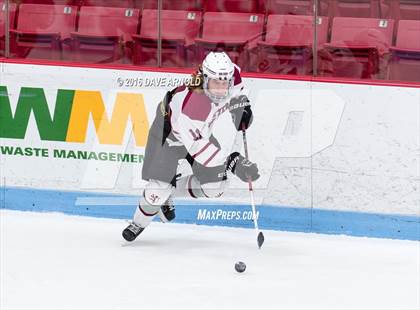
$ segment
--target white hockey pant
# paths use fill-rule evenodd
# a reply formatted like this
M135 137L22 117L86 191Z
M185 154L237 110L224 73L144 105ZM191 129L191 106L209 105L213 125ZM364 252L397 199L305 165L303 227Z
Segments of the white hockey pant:
M144 228L149 225L149 224L158 213L160 217L165 223L165 218L161 211L161 207L171 196L185 198L189 197L198 198L216 198L221 196L226 186L226 181L210 183L201 185L195 176L184 177L178 180L176 190L171 184L156 180L150 180L144 190L143 195L140 200L139 207L136 209L133 220L136 224Z
M150 223L158 213L162 219L164 217L161 211L161 206L166 202L173 192L174 188L171 184L164 182L156 180L150 180L147 184L145 188L142 196L140 199L139 205L135 212L133 220L136 224L144 228L150 224Z

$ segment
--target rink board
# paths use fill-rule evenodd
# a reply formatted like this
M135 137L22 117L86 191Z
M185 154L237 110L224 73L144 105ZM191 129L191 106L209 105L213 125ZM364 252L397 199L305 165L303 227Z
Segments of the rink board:
M258 220L261 229L302 232L312 232L328 234L337 234L383 238L414 240L420 240L420 218L415 216L354 212L273 206L265 205L258 205L257 209L259 213ZM138 200L137 196L97 194L78 192L70 192L21 188L2 187L1 191L0 208L15 210L43 212L61 212L66 214L105 218L131 219ZM250 205L240 204L224 204L216 202L196 201L176 200L176 218L174 223L253 228L253 222L249 219L252 213ZM199 212L208 212L209 217L199 217ZM245 216L238 218L234 215L238 213Z
M253 124L247 132L250 158L258 164L261 176L254 184L255 196L260 212L260 225L266 229L319 232L419 240L420 180L420 88L345 84L253 78L244 78L255 116ZM155 116L157 104L166 92L187 78L187 74L0 63L0 208L25 210L54 211L92 216L126 218L131 216L145 182L140 176L148 130ZM249 195L246 184L233 177L230 186L219 201L177 201L177 222L252 228L251 220L241 215L249 215ZM236 150L243 153L242 138L233 128L229 112L219 118L215 134L226 154ZM240 211L239 219L234 216Z

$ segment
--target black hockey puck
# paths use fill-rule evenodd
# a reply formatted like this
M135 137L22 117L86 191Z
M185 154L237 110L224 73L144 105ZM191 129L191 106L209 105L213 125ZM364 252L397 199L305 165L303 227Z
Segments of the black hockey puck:
M236 262L235 266L235 270L240 273L244 272L246 269L246 264L244 262L238 261L240 262Z

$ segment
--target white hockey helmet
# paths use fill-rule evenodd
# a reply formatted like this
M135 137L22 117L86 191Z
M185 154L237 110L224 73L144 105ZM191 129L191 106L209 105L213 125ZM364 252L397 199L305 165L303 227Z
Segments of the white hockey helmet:
M219 103L230 96L233 85L234 65L228 55L224 52L210 52L206 57L203 62L202 66L202 70L204 79L203 88L206 95L215 103ZM215 94L210 91L208 85L210 79L215 79L224 81L228 81L228 87L224 95L219 94Z

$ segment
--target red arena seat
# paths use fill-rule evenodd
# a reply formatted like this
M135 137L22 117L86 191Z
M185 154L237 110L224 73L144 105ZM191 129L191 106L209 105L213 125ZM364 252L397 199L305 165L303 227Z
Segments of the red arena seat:
M265 7L267 14L290 15L314 15L313 9L315 0L265 0ZM323 16L327 16L328 12L329 4L330 0L318 0L318 15Z
M129 55L130 45L132 42L132 34L137 34L140 13L138 9L109 7L96 7L82 6L80 12L78 31L71 33L72 41L72 52L71 59L76 61L100 63L115 62L126 61L123 57L127 51ZM126 56L130 59L131 55Z
M389 78L393 80L414 81L420 82L420 20L400 20L398 30L396 41L396 45L390 49L391 51L391 58L389 74Z
M212 0L206 2L205 7L205 12L232 12L253 13L259 13L259 0Z
M21 0L21 3L40 4L54 4L56 5L61 4L65 5L88 6L97 6L112 7L116 7L133 8L136 0Z
M161 10L161 29L162 65L167 66L187 66L193 63L194 57L194 39L198 36L202 18L202 13L195 11L165 10ZM158 29L157 25L158 11L145 9L143 12L140 35L134 35L134 56L133 60L135 64L156 66L158 63L157 53L158 49Z
M256 50L257 43L261 38L263 33L264 19L264 14L240 13L212 12L208 12L204 14L203 25L203 30L202 37L196 39L197 51L197 61L200 62L209 51L220 50L227 52L234 62L246 70L250 61L249 57L252 50Z
M76 25L77 7L64 5L32 4L20 4L17 25L16 29L11 31L11 50L18 58L47 58L60 59L63 46L63 43L69 42L70 32L75 30Z
M400 20L400 19L407 20L420 20L420 0L381 0L380 4L381 14L382 18L386 18Z
M394 20L388 20L364 18L336 17L333 21L331 43L324 44L329 57L326 61L329 61L331 66L331 73L335 76L340 76L358 78L383 78L386 65L384 56L389 53L389 48L392 43L394 24Z
M135 8L135 1L133 0L83 0L82 4L85 6L92 6L111 7L131 8Z
M266 8L267 14L290 15L313 15L313 4L314 0L266 0Z
M335 0L330 2L330 16L339 17L348 17L371 18L380 18L379 4L379 0Z
M284 74L297 74L299 75L312 74L312 59L313 55L312 51L314 36L313 16L274 15L273 15L268 15L267 28L265 41L258 42L258 72L268 72ZM318 17L317 22L317 26L318 46L321 46L327 42L328 28L328 17Z
M5 44L6 22L6 3L2 1L0 3L0 56L4 56L5 54ZM8 7L9 15L9 29L13 29L14 27L15 22L16 10L17 7L15 3L9 3L9 9Z
M40 4L59 5L66 5L75 6L80 5L80 2L84 0L23 0L19 2L22 4Z
M203 8L203 0L162 0L162 10L174 10L195 11L201 11ZM155 10L158 9L158 0L136 0L136 7L142 9L151 9Z

